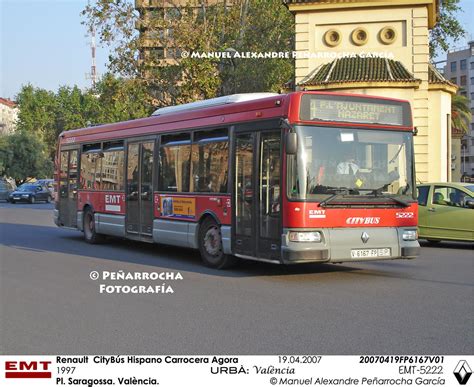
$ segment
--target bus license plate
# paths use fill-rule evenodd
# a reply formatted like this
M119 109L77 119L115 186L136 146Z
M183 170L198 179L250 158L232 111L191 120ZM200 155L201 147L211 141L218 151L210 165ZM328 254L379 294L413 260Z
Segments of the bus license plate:
M391 255L390 252L390 248L381 248L377 249L352 249L351 252L351 258L371 258L384 257L388 257Z

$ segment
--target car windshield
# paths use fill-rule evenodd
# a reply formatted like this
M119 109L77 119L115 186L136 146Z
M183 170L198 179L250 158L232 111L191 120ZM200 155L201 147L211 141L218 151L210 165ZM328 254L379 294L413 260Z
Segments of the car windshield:
M28 184L23 184L25 185L21 185L18 189L18 191L26 192L27 191L35 191L37 186L38 185Z
M295 128L298 136L298 154L288 156L288 195L290 199L301 200L324 200L335 194L350 196L354 199L360 198L389 196L396 197L406 200L413 200L413 189L414 185L412 167L413 160L412 156L413 152L412 133L406 132L386 130L358 129L349 129L308 126L299 126Z
M472 192L474 192L474 185L468 185L464 187L466 188Z

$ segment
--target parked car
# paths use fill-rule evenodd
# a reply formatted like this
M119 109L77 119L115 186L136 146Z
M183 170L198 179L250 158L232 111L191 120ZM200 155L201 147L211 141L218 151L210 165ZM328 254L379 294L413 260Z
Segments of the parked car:
M52 194L46 185L26 183L19 187L13 192L9 196L9 202L14 203L24 201L28 202L32 204L39 201L44 201L48 203L52 202Z
M6 180L2 179L0 179L0 200L4 200L8 201L10 195L15 189L11 183Z
M474 242L474 183L429 183L417 185L419 210L419 238L428 240L433 243L443 240L464 241Z

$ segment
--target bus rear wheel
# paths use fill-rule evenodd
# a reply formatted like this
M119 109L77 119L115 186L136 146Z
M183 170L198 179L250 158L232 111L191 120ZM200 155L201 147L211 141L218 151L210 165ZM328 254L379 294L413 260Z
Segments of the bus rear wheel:
M223 250L221 230L218 224L212 218L207 218L202 223L199 229L199 248L202 259L205 265L213 268L220 269L228 268L235 264L236 258L232 256L225 254Z
M96 244L102 242L104 239L103 235L99 234L96 232L94 215L91 209L87 209L84 214L83 222L84 238L86 242L92 244Z

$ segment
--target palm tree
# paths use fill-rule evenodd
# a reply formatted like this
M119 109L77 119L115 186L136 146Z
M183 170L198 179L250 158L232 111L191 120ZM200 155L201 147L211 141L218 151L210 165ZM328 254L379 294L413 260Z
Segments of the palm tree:
M469 134L469 126L472 116L472 114L469 105L470 102L468 98L457 94L452 96L451 103L451 124L452 128L462 132L464 134Z

